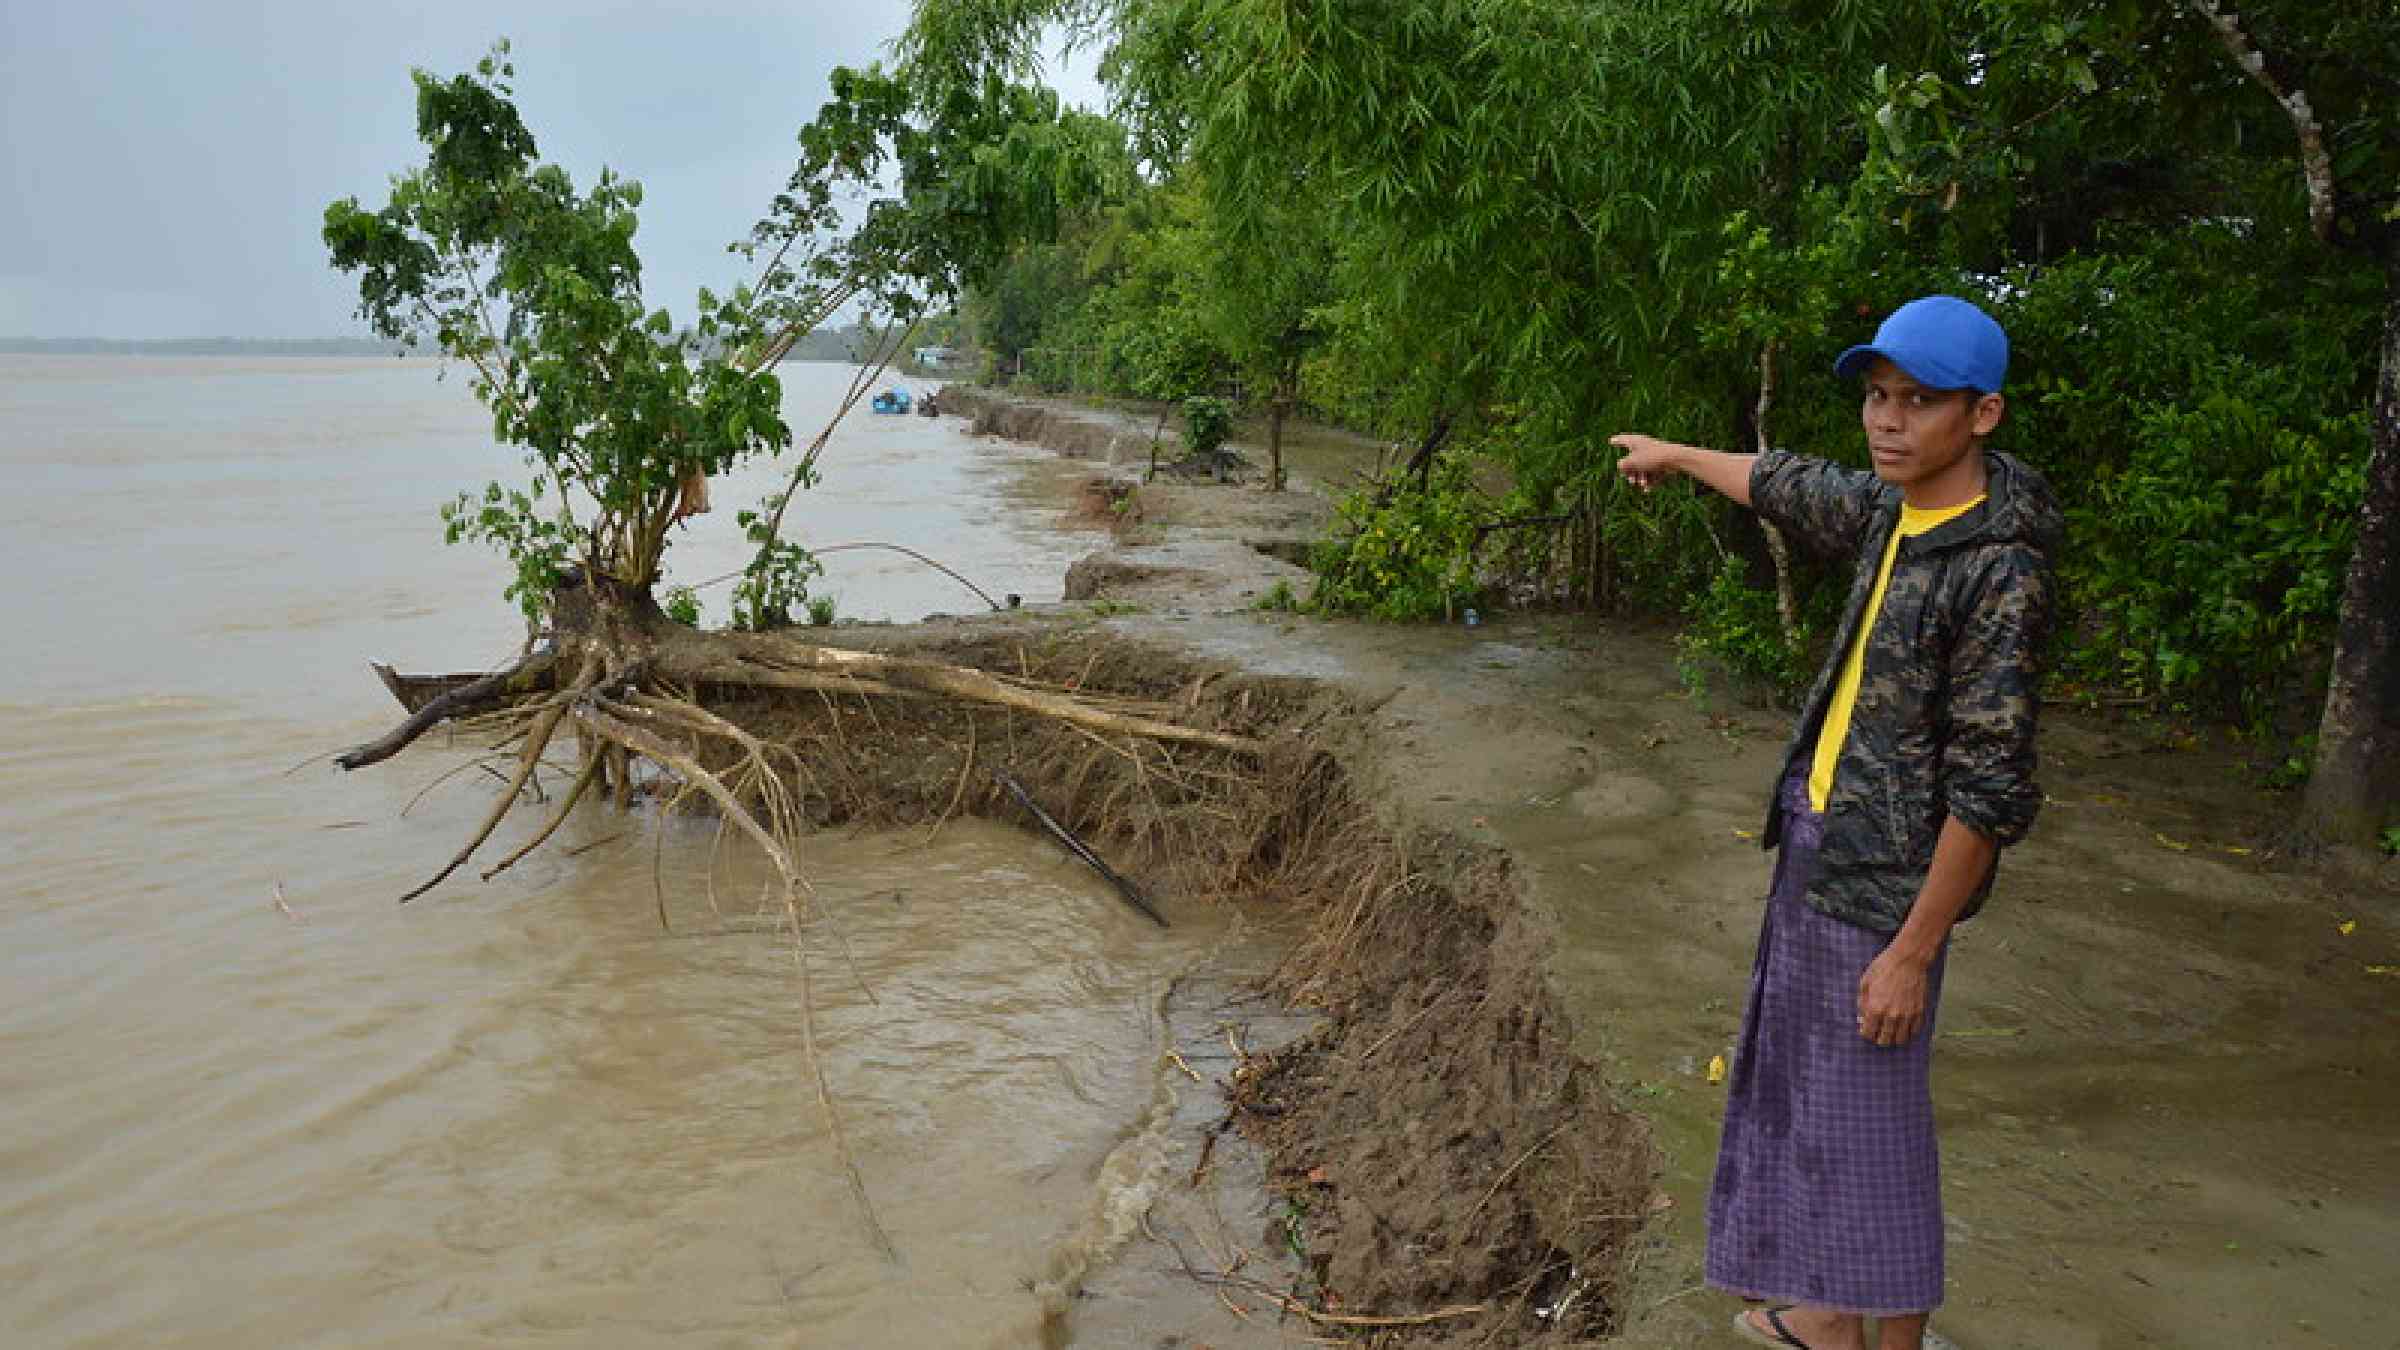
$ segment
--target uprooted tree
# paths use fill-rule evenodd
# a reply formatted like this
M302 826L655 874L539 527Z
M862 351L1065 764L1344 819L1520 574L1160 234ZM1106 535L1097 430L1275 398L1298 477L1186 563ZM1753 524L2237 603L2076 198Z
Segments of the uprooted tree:
M978 193L928 193L921 185L961 170L961 136L1042 146L1044 135L1091 138L1053 99L998 85L972 94L987 126L953 115L951 141L916 128L901 79L876 72L836 72L836 100L802 133L800 165L740 253L767 259L756 281L698 297L698 319L687 328L645 303L635 237L641 186L604 169L588 193L544 162L513 101L505 43L469 72L447 79L415 72L424 164L395 178L389 204L370 212L352 197L327 207L324 234L335 267L358 276L361 315L386 337L436 347L471 368L473 393L492 410L496 440L521 449L532 481L523 489L494 482L443 507L447 538L495 544L515 567L508 590L535 633L517 664L441 696L385 736L339 758L346 769L383 761L439 722L511 704L526 709L519 775L458 863L492 831L557 731L578 731L588 750L559 816L634 757L674 770L685 791L711 796L775 855L773 797L666 755L653 724L745 742L689 696L700 687L899 692L977 700L1172 740L1182 729L1044 694L994 676L825 648L778 634L816 569L813 557L776 530L787 495L812 483L823 434L798 459L788 489L746 516L757 553L736 590L736 625L759 632L703 634L667 619L652 596L674 524L705 507L705 480L794 447L773 364L796 336L854 299L903 322L992 244L956 225L1036 230L1039 210L991 211L992 202L1035 200L1057 182L988 166ZM886 200L845 233L845 203L875 188L888 158L900 163L906 196ZM898 340L887 340L867 363L888 359Z
M449 79L415 73L423 164L395 178L388 204L371 212L349 198L328 206L323 233L335 267L358 278L361 314L385 337L431 345L472 370L472 391L493 412L495 439L523 451L530 486L490 485L443 508L448 538L496 544L515 566L508 593L526 613L532 635L516 663L440 695L383 736L338 757L345 770L381 763L443 721L481 718L515 766L473 835L408 900L452 876L515 810L554 739L570 731L579 747L572 783L528 841L483 873L488 878L539 847L597 786L625 803L640 780L666 805L703 804L755 844L771 864L796 944L802 942L806 882L795 861L807 774L794 755L709 706L730 696L932 698L1053 718L1099 735L1254 754L1249 738L1165 721L1161 706L1080 696L1030 678L811 644L780 630L815 568L808 551L778 534L787 494L807 487L832 426L796 459L787 490L744 518L756 554L735 595L739 631L703 632L669 619L652 595L674 524L705 506L706 478L793 450L773 363L793 339L855 298L891 318L886 360L904 322L990 240L958 228L1039 228L1039 203L1085 161L1053 150L1097 143L1052 98L997 84L953 93L978 145L1005 141L1055 172L1011 173L1006 157L966 164L967 142L924 132L892 76L836 72L836 99L802 135L799 167L741 253L764 264L756 280L719 297L704 290L689 328L645 304L635 238L640 185L604 170L587 192L539 152L513 101L505 43L469 72ZM904 191L844 228L892 158L901 165ZM859 378L835 421L869 382ZM967 189L929 191L941 179Z

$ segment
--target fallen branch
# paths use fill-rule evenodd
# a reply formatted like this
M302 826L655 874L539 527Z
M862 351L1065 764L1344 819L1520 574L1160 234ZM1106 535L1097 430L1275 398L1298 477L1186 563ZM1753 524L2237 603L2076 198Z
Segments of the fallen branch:
M1166 918L1157 911L1133 882L1116 872L1078 837L1041 808L1022 785L1007 771L995 768L994 777L1004 789L1072 853L1114 886L1127 903L1164 929L1170 926Z

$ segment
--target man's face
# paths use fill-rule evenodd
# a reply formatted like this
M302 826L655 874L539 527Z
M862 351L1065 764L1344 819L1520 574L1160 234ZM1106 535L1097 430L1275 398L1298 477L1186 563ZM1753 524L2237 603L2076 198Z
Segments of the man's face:
M2001 421L2005 403L1999 394L1978 394L1971 390L1934 390L1922 385L1889 360L1878 356L1863 374L1862 420L1875 473L1885 481L1901 488L1910 504L1925 507L1961 504L1982 488L1982 465L1973 452L1978 438L1990 434Z

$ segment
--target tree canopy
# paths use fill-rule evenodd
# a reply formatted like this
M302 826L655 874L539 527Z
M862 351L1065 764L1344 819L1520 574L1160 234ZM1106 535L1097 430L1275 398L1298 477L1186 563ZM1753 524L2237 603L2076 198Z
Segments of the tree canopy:
M777 453L791 442L772 368L756 359L767 321L744 286L721 298L702 291L696 322L680 329L667 310L646 308L635 244L642 187L603 169L589 190L578 190L564 169L544 162L513 101L505 43L470 71L445 80L422 70L414 74L424 164L395 177L388 204L370 212L354 198L333 202L325 211L324 237L336 268L358 275L361 314L386 338L431 343L473 368L473 390L493 412L495 438L521 448L534 472L530 492L492 483L479 494L464 493L444 511L450 538L488 538L508 552L518 571L509 593L533 614L546 604L565 564L645 591L654 582L687 473L719 474L756 455Z
M1012 239L992 287L968 286L970 316L1008 311L1008 348L1073 350L1077 360L1027 371L1098 391L1160 395L1162 369L1192 380L1258 370L1262 334L1306 333L1304 394L1318 414L1421 443L1417 472L1350 511L1352 545L1373 545L1385 593L1327 585L1326 603L1439 614L1488 581L1500 556L1551 593L1686 612L1696 658L1792 680L1830 602L1828 577L1801 564L1779 621L1762 540L1697 497L1634 502L1615 490L1606 435L1629 426L1744 449L1761 438L1856 462L1856 408L1826 367L1900 301L1929 291L1970 295L2000 315L2018 350L2003 441L2054 478L2073 515L2058 688L2132 693L2156 707L2276 729L2321 770L2311 808L2337 838L2399 814L2400 699L2390 613L2400 608L2389 522L2400 504L2400 393L2400 301L2393 241L2400 180L2400 17L2380 4L1964 0L1917 6L1700 0L1549 4L1518 0L922 0L904 50L929 90L1032 77L1046 24L1093 45L1139 174L1101 208L1072 208L1039 246ZM1513 489L1488 497L1492 476L1430 473L1434 451L1491 465ZM2313 724L2292 715L2295 675L2332 682ZM1323 555L1329 582L1360 577L1338 546ZM1251 319L1250 331L1206 322L1212 308Z
M1276 425L1295 406L1414 445L1407 470L1363 493L1320 558L1319 606L1419 617L1512 593L1683 613L1694 671L1719 666L1787 685L1806 673L1839 583L1700 496L1619 492L1605 438L1627 427L1740 448L1771 441L1857 462L1856 408L1828 362L1912 295L1967 294L2000 316L2018 349L2002 442L2051 476L2071 515L2057 689L2132 695L2167 713L2226 717L2284 738L2322 834L2362 838L2400 808L2400 76L2400 20L2387 4L1961 0L1914 6L1709 0L1558 4L1519 0L922 0L891 64L836 72L786 186L746 243L756 280L701 302L689 329L644 306L632 241L640 188L606 173L586 191L546 164L508 102L504 59L449 81L418 76L426 165L397 181L389 206L329 208L326 239L380 333L431 339L472 363L500 434L536 464L535 493L461 498L451 529L502 541L532 597L565 561L646 585L685 475L787 447L769 363L738 360L857 297L901 320L956 300L969 337L1003 371L1058 386L1163 399L1240 387ZM1100 51L1109 109L1072 109L1040 83L1038 52L1057 26ZM764 548L760 568L798 577L806 562Z

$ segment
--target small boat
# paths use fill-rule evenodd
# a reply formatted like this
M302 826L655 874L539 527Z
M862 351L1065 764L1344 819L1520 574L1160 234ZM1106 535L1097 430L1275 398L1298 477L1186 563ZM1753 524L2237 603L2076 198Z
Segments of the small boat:
M401 674L391 666L378 662L370 662L371 667L385 687L406 711L413 714L435 699L466 687L486 678L489 672L464 672L448 674Z
M906 389L887 389L876 394L870 404L872 412L880 414L906 414L911 410L912 402L911 396Z

